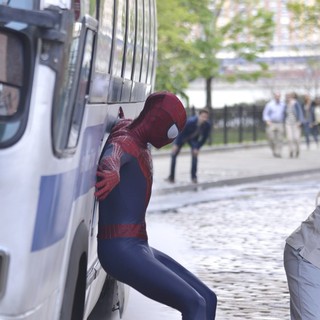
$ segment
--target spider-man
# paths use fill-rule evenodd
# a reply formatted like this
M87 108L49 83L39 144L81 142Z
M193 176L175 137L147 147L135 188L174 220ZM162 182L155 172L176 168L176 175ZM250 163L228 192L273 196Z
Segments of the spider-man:
M97 171L96 196L100 201L99 208L98 256L105 271L118 280L129 285L146 296L181 311L183 320L215 320L215 315L217 300L215 293L211 290L194 275L167 255L149 246L146 229L145 216L151 193L152 183L152 161L150 152L147 144L149 143L158 149L170 143L184 127L186 120L185 110L179 99L173 94L166 92L159 92L149 96L140 115L134 120L120 120L114 127L108 139Z

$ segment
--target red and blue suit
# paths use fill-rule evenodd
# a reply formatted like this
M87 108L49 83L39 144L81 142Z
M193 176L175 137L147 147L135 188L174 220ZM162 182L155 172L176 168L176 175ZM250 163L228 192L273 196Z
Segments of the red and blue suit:
M147 208L151 194L152 184L152 161L148 143L158 148L172 142L185 125L186 117L183 105L175 95L167 92L159 92L149 96L141 113L136 120L120 120L113 129L106 143L98 168L97 174L98 178L96 195L99 200L99 215L98 254L101 264L105 271L116 279L127 284L146 296L180 311L184 320L215 320L215 315L217 300L215 293L211 290L194 275L169 256L149 246L145 218Z

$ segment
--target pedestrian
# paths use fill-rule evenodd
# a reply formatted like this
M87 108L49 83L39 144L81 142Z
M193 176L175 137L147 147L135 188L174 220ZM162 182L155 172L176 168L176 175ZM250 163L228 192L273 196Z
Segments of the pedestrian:
M274 157L282 157L282 150L284 138L284 118L285 104L281 100L281 96L280 92L275 92L273 95L273 99L268 102L265 106L263 113L263 120L266 124L266 133L268 141Z
M291 320L319 320L320 316L320 227L320 206L318 205L308 218L287 238L284 250L284 266L287 278L290 297L290 308Z
M310 146L310 136L312 136L317 146L318 146L318 130L315 118L315 110L314 103L311 98L311 97L308 93L304 98L303 111L304 121L303 125L306 141L307 147L309 150Z
M314 107L315 121L316 129L319 135L320 129L320 96L317 96L314 101Z
M182 104L175 95L167 92L159 92L149 96L140 115L134 120L120 120L113 128L104 148L97 172L98 181L96 185L97 190L95 194L99 201L98 257L104 270L116 279L134 288L141 293L150 298L180 311L184 320L214 320L217 301L215 293L211 290L193 274L169 256L149 246L145 218L147 208L151 194L152 184L152 160L148 142L158 149L170 143L184 127L186 120L186 113Z
M301 105L298 100L295 92L287 94L286 98L285 117L285 131L288 144L289 148L289 154L290 158L297 157L299 156L300 150L301 128L304 121L303 113Z
M191 180L193 183L197 183L197 175L198 157L200 149L205 143L209 136L211 126L209 120L209 111L206 109L201 109L198 115L193 116L189 117L183 130L177 137L174 141L171 154L171 160L170 173L167 181L174 183L175 181L175 177L176 159L182 148L185 143L188 143L191 149Z

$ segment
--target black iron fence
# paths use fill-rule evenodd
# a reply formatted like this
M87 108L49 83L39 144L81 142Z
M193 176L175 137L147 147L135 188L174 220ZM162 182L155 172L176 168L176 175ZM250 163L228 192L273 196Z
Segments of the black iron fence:
M264 106L252 105L237 105L231 107L225 106L224 108L212 109L211 114L212 129L208 144L218 144L239 143L266 140L265 131L265 125L262 119L262 114Z

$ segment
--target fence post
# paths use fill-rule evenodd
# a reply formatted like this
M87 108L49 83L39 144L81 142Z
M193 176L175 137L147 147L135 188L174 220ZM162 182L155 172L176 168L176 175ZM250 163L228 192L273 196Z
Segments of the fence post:
M224 106L224 110L223 117L224 125L223 130L224 136L223 134L224 138L224 144L228 144L228 138L227 123L227 106Z
M256 105L253 105L253 112L252 110L253 116L253 141L256 142L257 140L257 120L256 122L257 114L257 109Z
M242 126L243 122L242 120L243 116L243 107L241 104L238 108L238 112L239 126L239 143L242 143L243 141L243 124Z
M211 106L211 108L208 108L209 112L209 118L210 126L209 135L208 144L211 146L213 143L213 133L214 117L214 110Z

